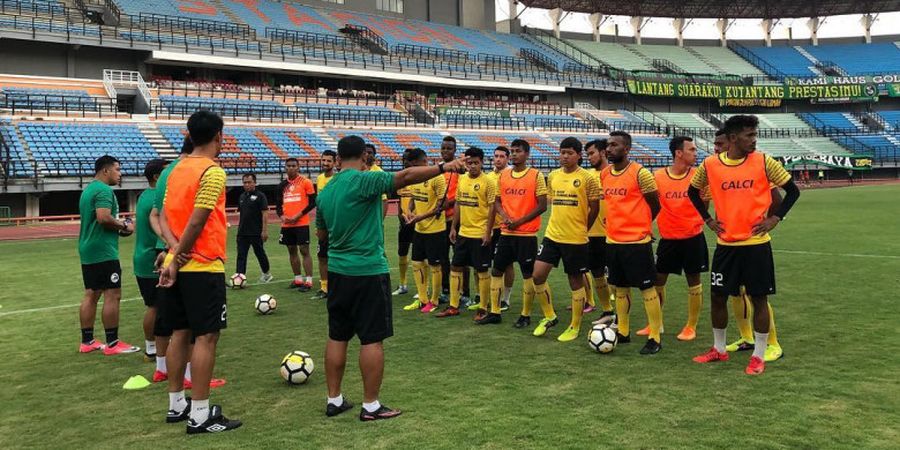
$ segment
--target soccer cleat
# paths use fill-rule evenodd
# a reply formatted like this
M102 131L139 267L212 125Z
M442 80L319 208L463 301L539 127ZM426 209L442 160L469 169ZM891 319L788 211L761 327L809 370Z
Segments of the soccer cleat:
M79 351L81 353L90 353L94 351L102 350L106 349L104 345L96 341L92 341L92 342L88 344L82 343L80 344Z
M468 307L472 302L469 296L465 295L464 295L460 297L460 305L463 307Z
M751 341L741 338L736 341L726 346L726 352L732 352L753 350L755 345L753 341Z
M166 417L166 423L176 423L188 420L190 415L191 405L191 398L186 396L185 401L188 403L184 410L180 412L173 410L168 410Z
M393 410L384 405L382 405L379 409L373 412L370 412L361 407L359 418L360 421L367 421L384 420L394 418L401 415L403 413L399 410Z
M214 405L210 407L209 418L201 424L197 424L193 420L189 420L186 429L187 434L215 433L233 430L241 427L242 422L238 420L232 420L225 417L222 413L221 405Z
M210 388L217 388L225 385L227 380L221 379L212 378L209 384ZM187 390L192 389L192 380L185 378L183 384L183 388Z
M594 306L586 303L583 309L583 314L587 314L592 312L596 310L596 307Z
M531 325L531 321L530 316L524 316L520 315L518 319L514 324L514 328L523 328Z
M140 348L126 343L122 341L118 341L115 345L111 346L106 346L103 350L104 355L109 356L120 354L126 354L139 352Z
M152 379L154 383L159 383L165 381L167 381L167 374L168 373L157 370L155 370Z
M459 309L457 308L452 307L448 307L436 315L436 317L441 318L449 317L454 316L459 316L460 314Z
M640 350L640 354L645 355L658 353L661 349L661 344L653 339L648 339L644 347Z
M305 283L296 279L291 281L288 287L290 289L298 288Z
M308 292L312 289L312 283L302 282L298 287L298 291L303 293Z
M472 311L477 311L482 308L481 307L479 302L475 302L467 307L467 310Z
M679 340L684 341L690 341L696 339L696 329L686 326L681 330L681 332L675 337Z
M498 324L502 322L502 315L493 313L489 313L475 322L475 324L479 325L492 324Z
M630 335L623 335L617 332L616 334L617 336L617 344L626 344L631 342L631 340Z
M568 342L577 339L580 331L579 329L569 326L563 333L558 336L557 340L560 342Z
M259 283L264 284L266 284L270 282L274 279L274 276L270 274L265 273L261 275L259 279Z
M636 331L635 334L638 336L649 336L650 334L650 329L649 325L643 328Z
M439 296L438 303L439 304L444 304L449 303L449 298L448 294L442 294Z
M767 346L764 356L764 362L771 362L775 361L779 359L783 356L783 352L782 348L778 345L771 344Z
M420 310L421 313L428 314L437 309L437 305L436 305L432 303L426 303Z
M537 327L533 330L533 335L537 337L543 336L547 331L549 329L553 327L558 324L558 318L554 317L553 319L549 319L545 318L541 319Z
M479 308L473 318L473 321L478 321L485 317L488 314L487 310Z
M713 346L710 350L703 354L692 358L693 361L699 363L707 363L719 361L723 362L728 361L729 357L728 352L719 352Z
M612 311L603 311L598 319L592 322L593 325L604 324L613 324L616 320L616 314Z
M321 300L323 299L327 299L327 292L323 291L324 290L320 290L315 294L313 295L313 299Z
M422 308L423 304L417 300L414 300L413 302L403 307L404 312L405 311L410 311L419 310Z
M750 360L747 367L746 366L745 373L748 375L759 375L763 373L765 369L765 364L764 360L756 356L751 356Z
M331 403L327 403L326 410L326 417L333 417L352 409L353 405L348 401L345 398L340 406L335 405Z
M501 311L507 311L510 307L510 306L509 302L503 301L500 302L500 307Z
M407 286L403 285L400 285L396 290L392 292L392 296L404 295L408 293L409 292Z

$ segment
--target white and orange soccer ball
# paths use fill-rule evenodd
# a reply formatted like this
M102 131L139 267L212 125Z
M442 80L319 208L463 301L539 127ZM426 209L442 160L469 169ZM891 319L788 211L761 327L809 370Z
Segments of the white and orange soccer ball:
M277 304L276 299L272 296L268 294L263 294L256 298L254 305L257 312L262 315L267 315L272 313L276 310Z
M604 354L612 352L616 346L617 340L617 334L615 328L606 323L602 323L593 326L588 335L588 344L591 349L599 353Z
M247 279L245 275L240 273L235 273L230 277L231 287L234 289L242 289L246 286Z

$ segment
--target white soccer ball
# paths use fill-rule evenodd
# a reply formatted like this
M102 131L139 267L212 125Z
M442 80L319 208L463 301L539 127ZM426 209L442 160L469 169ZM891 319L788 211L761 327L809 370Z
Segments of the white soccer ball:
M309 354L301 351L294 351L283 358L280 368L280 373L283 379L290 384L298 385L306 383L308 379L314 371L314 363Z
M231 285L232 289L243 289L246 284L246 280L247 280L245 275L240 273L235 273L230 277Z
M277 307L276 299L272 296L268 294L263 294L256 298L254 306L258 313L263 315L267 315L273 313Z
M600 324L592 326L593 327L588 335L588 344L591 349L599 353L609 353L615 348L617 341L617 335L615 329L607 324Z

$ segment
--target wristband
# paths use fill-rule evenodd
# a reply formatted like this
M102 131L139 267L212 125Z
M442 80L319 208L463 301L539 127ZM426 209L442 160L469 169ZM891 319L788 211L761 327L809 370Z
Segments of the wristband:
M442 162L438 164L439 174L443 174L445 172L444 167L444 163Z

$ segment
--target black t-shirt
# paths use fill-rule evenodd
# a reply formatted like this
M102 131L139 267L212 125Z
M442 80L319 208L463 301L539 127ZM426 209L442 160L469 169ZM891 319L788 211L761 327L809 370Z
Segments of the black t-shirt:
M240 218L238 230L238 235L243 236L260 236L262 233L262 212L268 209L267 197L260 191L245 192L241 194L239 201L239 208Z

